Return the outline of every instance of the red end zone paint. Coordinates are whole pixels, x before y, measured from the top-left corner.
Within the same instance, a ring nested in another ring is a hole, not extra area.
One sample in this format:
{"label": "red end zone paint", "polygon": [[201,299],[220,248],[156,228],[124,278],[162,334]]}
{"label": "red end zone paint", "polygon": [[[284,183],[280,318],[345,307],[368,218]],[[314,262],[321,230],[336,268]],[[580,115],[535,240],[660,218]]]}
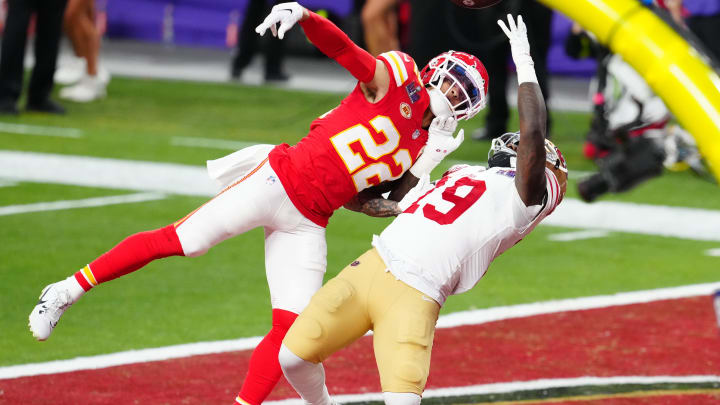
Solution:
{"label": "red end zone paint", "polygon": [[[431,373],[427,388],[440,388],[547,378],[602,377],[635,375],[655,376],[716,375],[720,369],[720,337],[710,297],[699,297],[520,318],[436,331]],[[246,351],[130,365],[60,374],[19,378],[0,381],[0,404],[107,404],[128,403],[151,404],[231,404],[246,372],[250,352]],[[331,394],[350,394],[380,391],[370,338],[364,338],[335,355],[325,363]],[[297,397],[287,383],[282,380],[269,399]],[[655,402],[637,402],[640,398],[617,398],[608,403],[659,403]],[[687,403],[687,398],[674,401],[675,395],[668,395],[666,404]]]}

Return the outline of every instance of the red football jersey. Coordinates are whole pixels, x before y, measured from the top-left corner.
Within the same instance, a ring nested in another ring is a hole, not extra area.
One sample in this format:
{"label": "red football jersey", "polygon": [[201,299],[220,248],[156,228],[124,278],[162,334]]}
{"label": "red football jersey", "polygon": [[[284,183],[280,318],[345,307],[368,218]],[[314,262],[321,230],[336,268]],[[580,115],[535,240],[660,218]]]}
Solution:
{"label": "red football jersey", "polygon": [[422,83],[414,60],[406,53],[391,51],[377,57],[387,66],[390,76],[389,92],[377,103],[368,103],[360,88],[360,84],[335,108],[312,122],[309,134],[296,145],[291,147],[286,144],[279,145],[270,152],[269,161],[294,204],[304,215],[318,225],[325,226],[333,212],[353,198],[359,191],[382,182],[399,178],[415,162],[427,140],[427,131],[421,128],[424,113],[429,106],[429,96]]}

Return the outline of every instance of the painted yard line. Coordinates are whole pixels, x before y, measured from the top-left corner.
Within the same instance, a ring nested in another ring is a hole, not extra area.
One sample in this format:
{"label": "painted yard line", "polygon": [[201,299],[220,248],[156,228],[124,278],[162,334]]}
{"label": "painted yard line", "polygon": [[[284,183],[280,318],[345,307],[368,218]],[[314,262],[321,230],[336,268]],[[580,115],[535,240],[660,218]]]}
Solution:
{"label": "painted yard line", "polygon": [[4,123],[0,122],[0,132],[19,134],[25,135],[44,136],[62,137],[71,138],[79,138],[83,136],[83,131],[75,128],[67,128],[44,126]]}
{"label": "painted yard line", "polygon": [[[214,183],[208,179],[205,169],[201,167],[168,163],[146,162],[0,150],[0,173],[8,180],[41,182],[144,191],[154,191],[184,195],[203,196],[214,196],[218,191]],[[543,221],[542,225],[587,229],[596,229],[707,241],[720,241],[720,211],[617,202],[599,202],[587,204],[575,199],[566,198],[553,214]]]}
{"label": "painted yard line", "polygon": [[710,249],[706,250],[705,254],[709,256],[718,257],[720,257],[720,248],[716,248],[714,249]]}
{"label": "painted yard line", "polygon": [[[545,379],[517,382],[499,383],[461,387],[434,389],[428,389],[423,394],[424,399],[468,396],[475,395],[502,394],[523,391],[590,386],[625,385],[680,384],[705,383],[720,383],[720,376],[708,375],[699,376],[630,376],[608,377],[587,377],[560,379]],[[351,395],[336,395],[332,397],[340,403],[350,403],[376,401],[382,401],[382,393],[367,393]],[[304,402],[298,398],[264,402],[269,405],[300,405]]]}
{"label": "painted yard line", "polygon": [[233,150],[237,150],[258,144],[257,142],[238,141],[218,139],[214,139],[195,137],[173,137],[171,140],[171,145],[177,146],[198,147],[214,149]]}
{"label": "painted yard line", "polygon": [[0,187],[10,187],[18,185],[18,182],[8,180],[0,178]]}
{"label": "painted yard line", "polygon": [[[567,311],[602,308],[606,307],[713,294],[715,290],[720,289],[720,282],[668,288],[562,300],[549,301],[460,312],[441,316],[437,324],[437,328],[448,328],[466,325],[475,325],[500,320]],[[253,337],[231,340],[195,343],[121,352],[64,360],[0,367],[0,379],[4,379],[91,369],[97,369],[128,364],[165,360],[207,354],[253,349],[263,337]]]}
{"label": "painted yard line", "polygon": [[165,194],[154,192],[148,192],[146,193],[141,193],[103,197],[99,197],[75,200],[68,200],[17,205],[5,206],[0,207],[0,216],[19,214],[34,212],[50,211],[103,206],[130,203],[144,202],[165,199]]}
{"label": "painted yard line", "polygon": [[214,196],[218,191],[214,183],[209,179],[205,170],[201,167],[167,163],[148,162],[38,153],[9,151],[0,151],[0,171],[4,178],[11,180],[51,183],[141,191],[152,191],[195,196]]}
{"label": "painted yard line", "polygon": [[567,242],[572,241],[589,239],[596,238],[600,238],[608,236],[610,232],[603,230],[580,230],[582,231],[559,233],[548,235],[548,239],[552,241]]}

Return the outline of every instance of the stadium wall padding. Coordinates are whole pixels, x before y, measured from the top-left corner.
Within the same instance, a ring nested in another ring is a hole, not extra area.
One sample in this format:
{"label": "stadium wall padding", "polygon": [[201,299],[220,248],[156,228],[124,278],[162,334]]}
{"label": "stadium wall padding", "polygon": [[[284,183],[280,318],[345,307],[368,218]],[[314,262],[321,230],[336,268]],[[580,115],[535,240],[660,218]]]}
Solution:
{"label": "stadium wall padding", "polygon": [[649,9],[636,0],[539,0],[544,4],[564,14],[598,37],[599,41],[621,56],[646,79],[647,83],[666,104],[682,126],[693,135],[713,174],[720,185],[720,78],[687,42]]}

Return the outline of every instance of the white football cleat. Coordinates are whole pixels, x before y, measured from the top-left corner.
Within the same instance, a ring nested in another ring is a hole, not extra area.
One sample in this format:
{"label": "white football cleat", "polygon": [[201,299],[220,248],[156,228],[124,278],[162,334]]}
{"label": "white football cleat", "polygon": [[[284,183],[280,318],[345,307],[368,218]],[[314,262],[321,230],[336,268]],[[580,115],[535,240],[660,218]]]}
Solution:
{"label": "white football cleat", "polygon": [[77,102],[89,102],[106,96],[106,84],[97,76],[92,76],[84,75],[79,82],[74,85],[61,89],[59,95],[61,98]]}
{"label": "white football cleat", "polygon": [[86,71],[86,60],[83,58],[75,57],[73,56],[60,64],[54,75],[54,81],[59,84],[64,85],[69,85],[77,82],[82,78]]}
{"label": "white football cleat", "polygon": [[35,338],[41,341],[47,340],[63,314],[74,302],[70,290],[66,287],[63,279],[63,281],[46,286],[43,290],[35,307],[29,315],[29,328]]}

